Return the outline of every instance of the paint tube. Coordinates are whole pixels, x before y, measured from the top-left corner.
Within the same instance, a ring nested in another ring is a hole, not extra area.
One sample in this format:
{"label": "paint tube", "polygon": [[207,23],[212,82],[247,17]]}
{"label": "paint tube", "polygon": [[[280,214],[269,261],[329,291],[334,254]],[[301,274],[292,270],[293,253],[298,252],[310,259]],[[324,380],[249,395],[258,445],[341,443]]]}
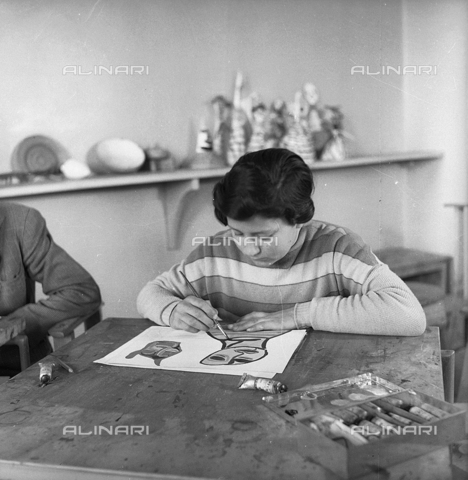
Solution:
{"label": "paint tube", "polygon": [[438,417],[436,417],[430,413],[416,406],[414,406],[409,409],[409,413],[410,412],[418,416],[427,421],[435,420]]}
{"label": "paint tube", "polygon": [[346,410],[351,412],[355,414],[360,420],[365,419],[370,415],[365,410],[358,406],[350,406],[352,407],[347,407]]}
{"label": "paint tube", "polygon": [[359,429],[359,433],[364,436],[367,440],[373,441],[377,440],[382,434],[382,429],[377,425],[367,420],[361,420],[358,425],[363,428]]}
{"label": "paint tube", "polygon": [[435,416],[435,417],[442,418],[447,416],[449,412],[446,412],[434,406],[427,403],[422,403],[420,406],[421,409]]}
{"label": "paint tube", "polygon": [[341,419],[344,423],[349,425],[354,423],[360,418],[356,414],[347,410],[340,410],[336,411],[333,411],[332,414]]}
{"label": "paint tube", "polygon": [[405,425],[416,425],[416,423],[398,414],[391,412],[389,412],[388,415],[396,420],[397,420]]}
{"label": "paint tube", "polygon": [[386,429],[390,431],[394,431],[395,428],[398,428],[398,426],[379,417],[375,417],[370,421],[373,423],[384,429]]}
{"label": "paint tube", "polygon": [[262,390],[274,394],[283,393],[287,391],[287,386],[281,383],[281,382],[270,379],[252,376],[246,373],[244,373],[241,378],[237,388],[242,389],[251,389]]}
{"label": "paint tube", "polygon": [[404,401],[398,398],[389,397],[385,397],[384,400],[392,405],[396,407],[403,408],[405,407],[405,405]]}
{"label": "paint tube", "polygon": [[40,369],[39,377],[41,384],[45,385],[49,383],[52,379],[52,375],[54,363],[52,362],[41,362],[39,363]]}

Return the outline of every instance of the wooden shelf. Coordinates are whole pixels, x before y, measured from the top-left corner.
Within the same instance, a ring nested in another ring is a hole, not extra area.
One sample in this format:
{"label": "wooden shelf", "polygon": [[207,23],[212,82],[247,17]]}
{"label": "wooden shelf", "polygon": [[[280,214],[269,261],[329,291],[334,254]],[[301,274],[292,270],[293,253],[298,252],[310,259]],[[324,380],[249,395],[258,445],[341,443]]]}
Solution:
{"label": "wooden shelf", "polygon": [[[200,180],[221,178],[231,167],[226,167],[206,170],[196,169],[181,169],[171,172],[139,172],[126,174],[106,175],[98,175],[79,180],[69,180],[45,181],[33,183],[4,186],[0,188],[0,199],[9,199],[50,194],[57,194],[111,188],[120,188],[150,185],[158,185],[163,199],[166,218],[168,249],[178,249],[176,240],[180,227],[180,212],[184,201],[188,194],[199,189]],[[409,165],[419,162],[441,159],[443,153],[436,151],[419,151],[417,152],[402,152],[350,158],[341,162],[317,162],[313,164],[311,171],[332,170],[371,166],[377,166],[381,167],[397,163]]]}
{"label": "wooden shelf", "polygon": [[[48,194],[119,187],[166,183],[177,182],[195,179],[210,179],[222,177],[231,168],[227,167],[207,170],[182,169],[171,172],[139,172],[127,174],[105,175],[95,176],[79,180],[71,180],[49,181],[0,187],[0,198],[6,199],[10,198]],[[362,167],[372,165],[382,166],[397,163],[407,163],[441,159],[442,152],[426,151],[424,152],[406,152],[351,158],[341,162],[317,162],[312,166],[312,171]]]}
{"label": "wooden shelf", "polygon": [[397,163],[411,166],[416,162],[435,160],[441,159],[443,157],[443,153],[439,151],[414,151],[412,152],[401,152],[385,154],[372,155],[361,157],[353,157],[341,162],[317,162],[313,165],[312,170],[330,170],[348,168],[371,166],[371,165],[384,166]]}

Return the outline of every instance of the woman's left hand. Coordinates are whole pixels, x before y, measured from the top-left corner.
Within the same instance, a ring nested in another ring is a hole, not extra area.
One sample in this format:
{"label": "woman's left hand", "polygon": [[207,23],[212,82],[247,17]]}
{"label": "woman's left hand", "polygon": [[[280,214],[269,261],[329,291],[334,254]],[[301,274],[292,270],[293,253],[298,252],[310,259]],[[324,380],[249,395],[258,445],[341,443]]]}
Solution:
{"label": "woman's left hand", "polygon": [[301,328],[296,322],[294,316],[294,307],[276,312],[252,312],[238,319],[238,321],[234,324],[226,325],[226,329],[233,331],[250,331],[250,332],[271,330],[286,331]]}

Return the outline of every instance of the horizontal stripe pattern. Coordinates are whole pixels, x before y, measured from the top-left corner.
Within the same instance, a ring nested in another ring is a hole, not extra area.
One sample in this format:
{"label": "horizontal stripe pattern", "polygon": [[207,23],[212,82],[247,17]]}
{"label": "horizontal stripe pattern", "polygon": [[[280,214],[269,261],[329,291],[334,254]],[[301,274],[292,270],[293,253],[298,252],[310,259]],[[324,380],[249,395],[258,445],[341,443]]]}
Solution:
{"label": "horizontal stripe pattern", "polygon": [[294,286],[307,281],[311,281],[339,273],[343,274],[349,279],[359,284],[363,284],[372,267],[349,256],[339,253],[326,253],[318,257],[314,258],[308,262],[293,265],[287,270],[270,267],[261,267],[244,263],[238,260],[226,258],[207,257],[185,265],[185,270],[193,282],[204,278],[214,280],[218,277],[224,277],[236,282],[265,286]]}
{"label": "horizontal stripe pattern", "polygon": [[238,249],[235,243],[217,241],[225,235],[229,235],[227,231],[221,232],[199,247],[190,255],[184,265],[185,273],[203,298],[209,300],[215,308],[226,310],[238,316],[254,311],[276,311],[292,307],[297,303],[309,302],[312,298],[361,293],[363,285],[370,272],[378,262],[357,236],[349,234],[345,229],[314,221],[302,228],[297,241],[285,259],[271,266],[263,267],[255,265]]}
{"label": "horizontal stripe pattern", "polygon": [[191,294],[179,270],[183,271],[201,296],[217,309],[222,319],[232,321],[254,311],[267,312],[279,311],[295,307],[301,325],[310,325],[317,329],[358,333],[413,334],[424,331],[425,325],[424,314],[420,305],[404,283],[385,265],[380,262],[360,237],[344,228],[318,221],[312,221],[301,228],[296,242],[284,258],[270,266],[258,266],[243,254],[235,243],[215,241],[229,234],[228,230],[220,232],[204,244],[199,246],[183,261],[148,284],[139,295],[138,306],[139,313],[158,323],[163,323],[161,313],[166,306]]}

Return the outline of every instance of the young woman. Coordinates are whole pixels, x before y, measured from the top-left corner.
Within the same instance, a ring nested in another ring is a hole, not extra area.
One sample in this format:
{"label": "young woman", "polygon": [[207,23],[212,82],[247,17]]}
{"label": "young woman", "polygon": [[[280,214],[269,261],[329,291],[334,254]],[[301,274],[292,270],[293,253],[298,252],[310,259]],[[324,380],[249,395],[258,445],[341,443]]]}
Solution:
{"label": "young woman", "polygon": [[[311,171],[299,156],[286,149],[273,148],[245,154],[214,187],[213,200],[216,217],[227,229],[207,239],[184,260],[146,285],[138,296],[137,304],[140,314],[158,324],[193,332],[213,328],[213,316],[218,313],[226,329],[235,331],[287,330],[302,328],[351,333],[387,335],[421,335],[426,327],[425,315],[419,302],[402,280],[381,263],[359,236],[345,228],[313,220],[314,204],[311,198],[314,185]],[[182,274],[188,278],[202,298],[192,295]]]}

